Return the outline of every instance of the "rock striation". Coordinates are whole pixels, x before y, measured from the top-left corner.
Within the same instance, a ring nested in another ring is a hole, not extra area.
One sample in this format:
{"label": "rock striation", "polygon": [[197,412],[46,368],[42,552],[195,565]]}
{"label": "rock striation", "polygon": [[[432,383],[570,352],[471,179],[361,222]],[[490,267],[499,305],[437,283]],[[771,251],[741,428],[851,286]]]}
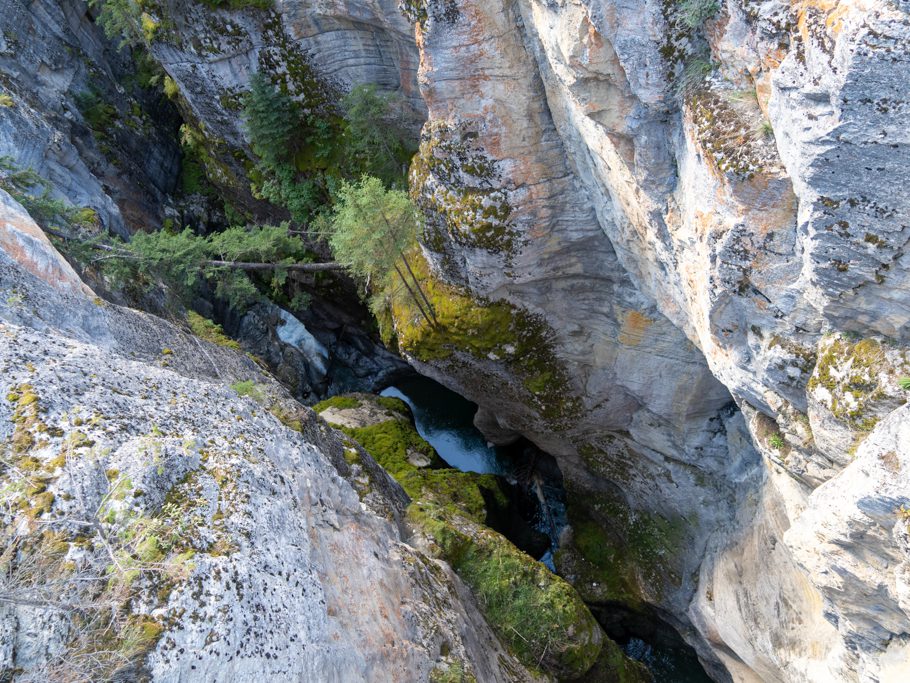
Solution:
{"label": "rock striation", "polygon": [[[846,614],[862,602],[871,613],[891,600],[862,588],[872,575],[881,587],[899,581],[895,562],[871,560],[870,551],[848,543],[839,559],[800,530],[817,523],[823,490],[833,506],[851,487],[848,471],[908,396],[898,380],[908,374],[907,209],[900,186],[907,149],[907,90],[910,10],[903,2],[742,2],[706,3],[584,1],[448,2],[403,3],[414,21],[421,58],[420,81],[430,116],[412,175],[412,190],[428,217],[423,249],[434,274],[477,302],[508,302],[515,319],[536,315],[560,375],[538,377],[508,352],[523,352],[520,324],[495,348],[468,346],[453,332],[449,354],[408,334],[402,347],[418,367],[481,404],[483,424],[497,440],[519,431],[559,457],[575,507],[574,531],[603,529],[616,552],[582,565],[574,552],[564,567],[583,584],[593,568],[625,577],[613,590],[587,592],[594,599],[656,604],[674,621],[720,680],[897,680],[907,673],[897,653],[905,642],[907,612],[874,645]],[[904,469],[892,470],[901,495],[880,494],[861,511],[829,522],[843,534],[876,537],[874,555],[893,553],[890,533],[910,490]],[[398,318],[399,331],[413,324],[406,314]],[[614,559],[633,557],[631,572]]]}

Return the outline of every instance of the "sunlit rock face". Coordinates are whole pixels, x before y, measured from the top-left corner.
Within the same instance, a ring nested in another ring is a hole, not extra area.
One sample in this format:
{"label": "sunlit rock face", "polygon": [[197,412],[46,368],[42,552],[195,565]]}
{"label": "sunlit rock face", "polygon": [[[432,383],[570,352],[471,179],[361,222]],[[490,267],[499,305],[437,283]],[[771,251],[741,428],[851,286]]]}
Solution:
{"label": "sunlit rock face", "polygon": [[[421,54],[420,84],[430,116],[412,173],[412,189],[428,217],[423,250],[438,276],[484,299],[501,300],[541,317],[563,372],[536,383],[524,364],[504,353],[456,352],[442,359],[434,348],[405,348],[419,368],[482,404],[482,422],[499,441],[520,431],[558,456],[576,500],[628,548],[636,528],[610,507],[615,502],[680,523],[681,537],[658,548],[667,571],[651,572],[639,561],[633,582],[638,592],[673,616],[719,677],[740,680],[859,680],[900,675],[901,626],[863,638],[858,603],[872,613],[895,600],[861,587],[872,576],[899,595],[900,572],[891,561],[858,560],[868,551],[851,544],[845,561],[815,546],[808,533],[786,533],[813,525],[825,490],[831,502],[846,494],[865,441],[908,398],[898,379],[910,374],[907,246],[910,230],[904,185],[910,113],[902,95],[910,84],[910,8],[903,2],[727,2],[701,21],[690,21],[691,3],[594,1],[446,2],[402,2],[414,23]],[[883,537],[874,552],[889,556],[905,536],[898,510],[910,492],[904,469],[893,467],[902,495],[876,494],[866,511],[829,520],[828,535],[866,533]],[[822,567],[841,577],[835,592]],[[903,625],[908,614],[886,608]]]}
{"label": "sunlit rock face", "polygon": [[[0,441],[4,462],[0,478],[0,537],[6,550],[0,610],[0,671],[19,680],[249,680],[259,675],[274,680],[426,680],[459,674],[486,681],[538,680],[502,648],[470,594],[449,567],[406,544],[400,522],[408,497],[368,454],[318,419],[242,352],[202,341],[163,319],[103,302],[83,284],[23,209],[0,190]],[[242,398],[238,382],[246,382],[256,390]],[[346,449],[357,453],[357,469],[345,459]]]}

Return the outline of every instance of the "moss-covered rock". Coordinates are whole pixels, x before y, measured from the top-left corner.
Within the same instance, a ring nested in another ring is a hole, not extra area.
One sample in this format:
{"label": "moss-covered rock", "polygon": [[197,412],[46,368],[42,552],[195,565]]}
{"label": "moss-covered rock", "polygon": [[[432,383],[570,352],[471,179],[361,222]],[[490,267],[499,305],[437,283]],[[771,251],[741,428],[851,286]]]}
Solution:
{"label": "moss-covered rock", "polygon": [[605,638],[598,624],[577,593],[567,582],[519,550],[500,534],[464,518],[453,515],[433,504],[415,503],[408,510],[408,519],[432,540],[433,545],[472,590],[485,617],[500,637],[526,666],[542,669],[563,679],[577,679],[586,673],[599,657]]}
{"label": "moss-covered rock", "polygon": [[474,297],[465,291],[443,282],[433,274],[421,253],[415,250],[411,257],[414,272],[435,312],[436,324],[428,325],[409,298],[398,298],[392,302],[391,311],[399,346],[402,351],[423,362],[430,363],[447,360],[457,352],[467,353],[482,361],[500,363],[521,382],[519,390],[525,391],[524,399],[555,427],[564,426],[579,414],[581,407],[564,365],[556,355],[552,330],[543,318],[505,301],[491,301]]}
{"label": "moss-covered rock", "polygon": [[[364,447],[403,487],[412,500],[407,512],[407,520],[435,554],[446,560],[473,591],[487,622],[524,665],[564,679],[576,679],[585,674],[600,657],[606,637],[577,592],[567,582],[515,547],[508,539],[486,526],[488,500],[495,499],[500,506],[507,503],[495,477],[433,466],[417,468],[408,454],[412,450],[432,451],[432,447],[421,438],[398,405],[362,394],[350,397],[334,397],[321,412]],[[624,673],[635,669],[614,643],[609,644],[620,656],[609,661],[620,681],[640,680]],[[447,680],[460,672],[457,663],[437,669],[432,680]]]}
{"label": "moss-covered rock", "polygon": [[808,384],[809,392],[838,420],[846,424],[850,429],[862,434],[870,432],[882,416],[908,400],[899,386],[899,378],[910,370],[910,351],[877,338],[849,338],[843,335],[829,335],[820,340],[817,363]]}
{"label": "moss-covered rock", "polygon": [[568,512],[571,529],[555,558],[560,573],[568,578],[586,600],[593,603],[620,602],[633,609],[641,608],[645,600],[656,601],[668,586],[679,586],[682,582],[681,568],[674,561],[682,556],[682,547],[686,540],[686,519],[668,518],[659,513],[631,509],[617,496],[589,491],[571,492]]}

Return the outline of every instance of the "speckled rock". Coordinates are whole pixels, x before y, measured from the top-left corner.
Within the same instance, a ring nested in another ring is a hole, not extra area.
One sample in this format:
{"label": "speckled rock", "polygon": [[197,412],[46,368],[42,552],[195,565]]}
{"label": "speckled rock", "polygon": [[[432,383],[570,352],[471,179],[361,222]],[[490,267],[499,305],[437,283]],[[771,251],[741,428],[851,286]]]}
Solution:
{"label": "speckled rock", "polygon": [[[0,230],[0,449],[3,455],[0,515],[4,569],[0,585],[0,673],[24,681],[87,679],[236,681],[363,680],[411,681],[461,670],[485,681],[517,681],[534,679],[501,646],[452,570],[405,544],[396,520],[408,498],[363,451],[358,478],[344,463],[344,447],[337,435],[242,354],[197,339],[152,316],[97,302],[16,203],[3,196]],[[22,250],[13,231],[33,237]]]}

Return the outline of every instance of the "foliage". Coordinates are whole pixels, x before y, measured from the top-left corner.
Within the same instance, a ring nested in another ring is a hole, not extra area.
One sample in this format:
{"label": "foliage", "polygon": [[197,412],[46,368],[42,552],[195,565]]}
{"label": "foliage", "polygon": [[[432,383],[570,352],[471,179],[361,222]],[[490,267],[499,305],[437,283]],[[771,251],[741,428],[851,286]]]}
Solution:
{"label": "foliage", "polygon": [[[289,233],[286,225],[250,228],[235,227],[207,236],[198,236],[189,229],[178,232],[137,233],[128,243],[118,243],[112,252],[99,259],[108,277],[121,282],[141,280],[146,282],[163,281],[175,289],[182,298],[189,299],[198,285],[204,282],[214,285],[218,296],[226,300],[232,308],[241,309],[253,303],[261,297],[257,283],[276,292],[286,282],[287,270],[280,266],[307,261],[309,257],[300,238]],[[234,267],[232,262],[254,262],[276,264],[276,268],[265,275],[256,275],[256,282],[245,272]]]}
{"label": "foliage", "polygon": [[287,208],[295,220],[306,222],[316,215],[320,206],[329,200],[328,182],[322,171],[329,167],[333,151],[333,132],[331,124],[315,115],[305,115],[297,102],[285,92],[278,89],[259,73],[251,78],[251,89],[244,103],[243,116],[250,139],[250,146],[258,160],[251,174],[254,193],[258,197]]}
{"label": "foliage", "polygon": [[361,401],[357,398],[346,396],[335,396],[313,405],[313,410],[318,413],[323,412],[331,408],[339,410],[343,410],[356,409],[361,405]]}
{"label": "foliage", "polygon": [[89,6],[98,10],[98,23],[108,38],[121,38],[120,47],[140,44],[144,37],[142,27],[142,20],[143,10],[140,0],[89,0]]}
{"label": "foliage", "polygon": [[316,220],[324,207],[330,205],[340,180],[357,178],[364,174],[376,176],[388,186],[406,187],[406,165],[416,147],[405,122],[405,105],[397,95],[379,93],[374,86],[357,86],[342,102],[343,117],[320,103],[299,102],[285,90],[277,87],[260,73],[251,77],[250,90],[244,101],[243,116],[256,162],[249,174],[254,194],[288,210],[294,220],[306,223]]}
{"label": "foliage", "polygon": [[910,391],[910,377],[906,376],[898,378],[898,384],[900,388],[906,391]]}
{"label": "foliage", "polygon": [[345,168],[349,177],[356,177],[363,174],[378,177],[388,186],[404,186],[406,175],[404,171],[417,148],[405,124],[404,103],[399,95],[392,93],[380,93],[375,85],[358,85],[344,99],[342,105],[345,121],[343,142],[346,161]]}
{"label": "foliage", "polygon": [[720,5],[718,0],[681,0],[678,5],[680,17],[682,21],[688,28],[693,29],[700,27],[708,20],[715,16],[720,11]]}
{"label": "foliage", "polygon": [[231,385],[231,387],[240,397],[248,397],[256,402],[261,404],[266,401],[266,395],[261,386],[254,383],[253,380],[244,380]]}
{"label": "foliage", "polygon": [[14,104],[14,100],[10,94],[6,93],[0,93],[0,107],[12,107]]}
{"label": "foliage", "polygon": [[332,221],[329,242],[337,259],[354,274],[365,279],[383,280],[393,270],[402,253],[416,242],[418,229],[418,212],[405,192],[394,190],[387,190],[378,178],[364,176],[358,184],[342,183]]}
{"label": "foliage", "polygon": [[784,439],[781,434],[773,434],[769,439],[769,445],[776,450],[780,450],[784,448],[785,444]]}
{"label": "foliage", "polygon": [[116,120],[117,116],[117,109],[102,99],[98,91],[94,89],[75,94],[75,102],[90,128],[97,133],[104,135]]}
{"label": "foliage", "polygon": [[0,156],[0,188],[8,193],[21,204],[36,222],[43,228],[64,227],[94,227],[97,222],[97,214],[91,208],[81,208],[70,206],[63,201],[52,197],[50,186],[44,179],[31,169],[21,169],[16,166],[14,160],[7,156]]}
{"label": "foliage", "polygon": [[492,530],[450,521],[434,505],[414,504],[408,508],[408,519],[430,534],[444,557],[472,590],[484,615],[499,636],[525,665],[536,668],[541,666],[561,679],[577,679],[592,667],[602,649],[599,627],[579,596],[567,582],[516,548],[503,537]]}
{"label": "foliage", "polygon": [[227,336],[220,325],[204,317],[193,311],[188,311],[187,316],[187,321],[194,335],[217,345],[236,350],[240,350],[240,344],[235,340]]}

